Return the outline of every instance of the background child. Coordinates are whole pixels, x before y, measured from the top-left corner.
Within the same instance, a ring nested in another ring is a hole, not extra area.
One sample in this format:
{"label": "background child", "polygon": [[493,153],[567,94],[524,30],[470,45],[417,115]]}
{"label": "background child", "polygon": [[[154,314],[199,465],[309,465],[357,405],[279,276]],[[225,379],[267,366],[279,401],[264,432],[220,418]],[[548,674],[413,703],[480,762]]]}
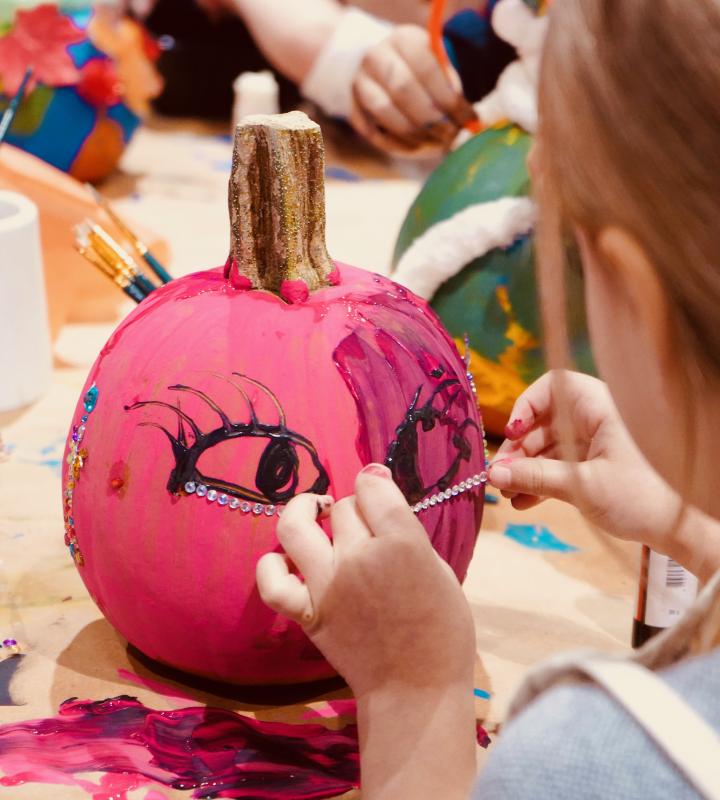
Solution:
{"label": "background child", "polygon": [[169,47],[161,53],[158,66],[165,79],[165,90],[155,105],[163,114],[229,117],[232,105],[234,79],[245,70],[273,69],[280,81],[282,107],[291,108],[299,101],[299,93],[317,103],[328,115],[350,121],[356,131],[381,150],[407,154],[447,149],[463,125],[476,117],[469,101],[479,100],[493,88],[499,74],[517,53],[494,34],[489,22],[495,0],[466,3],[448,0],[445,39],[458,74],[446,75],[432,51],[426,27],[429,4],[412,0],[390,4],[367,2],[344,3],[337,0],[307,0],[299,6],[294,0],[127,0],[127,5],[143,17],[145,25]]}
{"label": "background child", "polygon": [[[546,336],[551,357],[562,365],[567,346],[563,333],[562,238],[570,233],[578,242],[584,270],[590,330],[597,364],[606,384],[562,371],[542,379],[521,397],[490,479],[524,508],[546,495],[572,500],[613,535],[645,541],[708,578],[720,565],[720,483],[715,462],[720,443],[720,231],[717,223],[720,192],[720,75],[714,58],[720,50],[720,4],[715,0],[634,0],[556,0],[541,78],[541,125],[535,177],[541,208],[541,269]],[[331,505],[332,545],[316,522],[316,498],[302,495],[290,503],[277,530],[288,556],[269,554],[258,565],[260,593],[272,607],[302,622],[311,638],[345,677],[357,696],[365,798],[461,798],[467,796],[474,769],[472,691],[473,625],[459,586],[431,549],[422,528],[382,466],[370,465],[358,476],[355,496]],[[684,622],[640,651],[639,662],[660,671],[662,680],[631,662],[576,658],[542,668],[530,677],[514,707],[526,709],[511,721],[490,757],[477,792],[481,798],[687,798],[720,796],[720,719],[719,582],[714,578]],[[559,682],[570,683],[527,705],[539,690]],[[570,464],[561,444],[566,440],[579,464]],[[676,524],[683,503],[692,509]],[[289,572],[288,558],[306,579]],[[571,685],[581,676],[591,685]]]}

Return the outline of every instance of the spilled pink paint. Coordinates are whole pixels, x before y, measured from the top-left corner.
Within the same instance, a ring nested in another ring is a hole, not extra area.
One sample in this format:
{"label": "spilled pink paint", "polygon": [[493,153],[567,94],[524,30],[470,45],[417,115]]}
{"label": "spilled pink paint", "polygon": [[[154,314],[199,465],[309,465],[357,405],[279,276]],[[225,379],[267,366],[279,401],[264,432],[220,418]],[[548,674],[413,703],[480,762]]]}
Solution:
{"label": "spilled pink paint", "polygon": [[[95,800],[127,800],[127,793],[152,782],[190,792],[192,798],[252,798],[256,800],[317,800],[334,797],[359,786],[359,757],[356,725],[350,724],[335,732],[320,725],[298,725],[258,721],[224,709],[199,706],[166,711],[151,710],[132,697],[122,696],[97,702],[74,700],[65,701],[56,717],[0,726],[0,786],[12,786],[28,783],[74,785],[86,791]],[[97,783],[81,776],[98,772],[105,772]]]}

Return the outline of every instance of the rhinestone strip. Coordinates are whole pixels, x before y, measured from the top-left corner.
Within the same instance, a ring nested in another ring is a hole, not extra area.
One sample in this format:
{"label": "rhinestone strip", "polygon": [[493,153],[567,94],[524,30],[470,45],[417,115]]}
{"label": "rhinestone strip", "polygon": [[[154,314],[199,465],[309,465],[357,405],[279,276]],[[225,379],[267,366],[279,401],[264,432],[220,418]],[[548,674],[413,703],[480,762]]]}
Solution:
{"label": "rhinestone strip", "polygon": [[92,384],[83,398],[83,406],[85,413],[81,416],[80,425],[74,425],[68,445],[68,454],[66,460],[68,467],[67,478],[63,494],[64,525],[65,527],[64,542],[77,566],[83,566],[85,562],[77,541],[73,512],[73,496],[82,470],[88,457],[88,451],[82,444],[89,418],[97,403],[99,391],[96,385]]}
{"label": "rhinestone strip", "polygon": [[[244,514],[272,517],[281,515],[284,506],[258,503],[251,503],[223,493],[219,493],[203,484],[190,481],[184,485],[184,490],[187,495],[192,495],[231,510],[239,510]],[[467,492],[471,492],[487,483],[488,477],[485,470],[450,487],[444,491],[427,497],[413,506],[412,509],[415,515]]]}
{"label": "rhinestone strip", "polygon": [[252,514],[256,516],[263,516],[272,517],[281,514],[283,507],[269,504],[253,503],[239,499],[213,489],[209,489],[205,484],[189,481],[183,487],[186,494],[206,499],[208,503],[215,503],[232,511],[237,510],[244,514]]}
{"label": "rhinestone strip", "polygon": [[456,497],[467,492],[471,492],[483,486],[487,483],[488,478],[486,470],[458,483],[441,492],[428,496],[414,505],[412,509],[416,515],[437,505],[451,500]]}

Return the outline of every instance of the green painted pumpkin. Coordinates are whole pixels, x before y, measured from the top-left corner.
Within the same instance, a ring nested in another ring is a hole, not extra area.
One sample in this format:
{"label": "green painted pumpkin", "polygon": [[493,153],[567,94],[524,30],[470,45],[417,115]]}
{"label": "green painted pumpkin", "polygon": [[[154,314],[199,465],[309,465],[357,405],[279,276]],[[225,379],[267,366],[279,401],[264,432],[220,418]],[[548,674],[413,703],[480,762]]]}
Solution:
{"label": "green painted pumpkin", "polygon": [[[466,334],[469,342],[470,365],[478,390],[478,397],[487,429],[500,436],[517,396],[547,369],[543,355],[534,266],[533,207],[527,196],[530,188],[526,160],[533,138],[516,125],[503,125],[482,131],[448,156],[428,179],[409,211],[397,239],[394,257],[395,278],[429,301],[461,348]],[[578,369],[593,371],[586,330],[581,276],[576,272],[568,276],[569,327],[572,347]]]}

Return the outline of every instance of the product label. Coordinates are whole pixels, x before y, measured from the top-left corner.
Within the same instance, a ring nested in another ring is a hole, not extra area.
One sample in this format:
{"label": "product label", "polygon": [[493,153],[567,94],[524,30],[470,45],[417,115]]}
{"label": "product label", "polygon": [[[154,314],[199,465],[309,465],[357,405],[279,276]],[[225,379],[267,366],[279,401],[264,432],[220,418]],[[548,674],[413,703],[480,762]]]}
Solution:
{"label": "product label", "polygon": [[666,628],[678,621],[693,603],[698,593],[698,579],[675,561],[667,556],[650,551],[649,557],[645,614],[645,623],[653,627]]}

